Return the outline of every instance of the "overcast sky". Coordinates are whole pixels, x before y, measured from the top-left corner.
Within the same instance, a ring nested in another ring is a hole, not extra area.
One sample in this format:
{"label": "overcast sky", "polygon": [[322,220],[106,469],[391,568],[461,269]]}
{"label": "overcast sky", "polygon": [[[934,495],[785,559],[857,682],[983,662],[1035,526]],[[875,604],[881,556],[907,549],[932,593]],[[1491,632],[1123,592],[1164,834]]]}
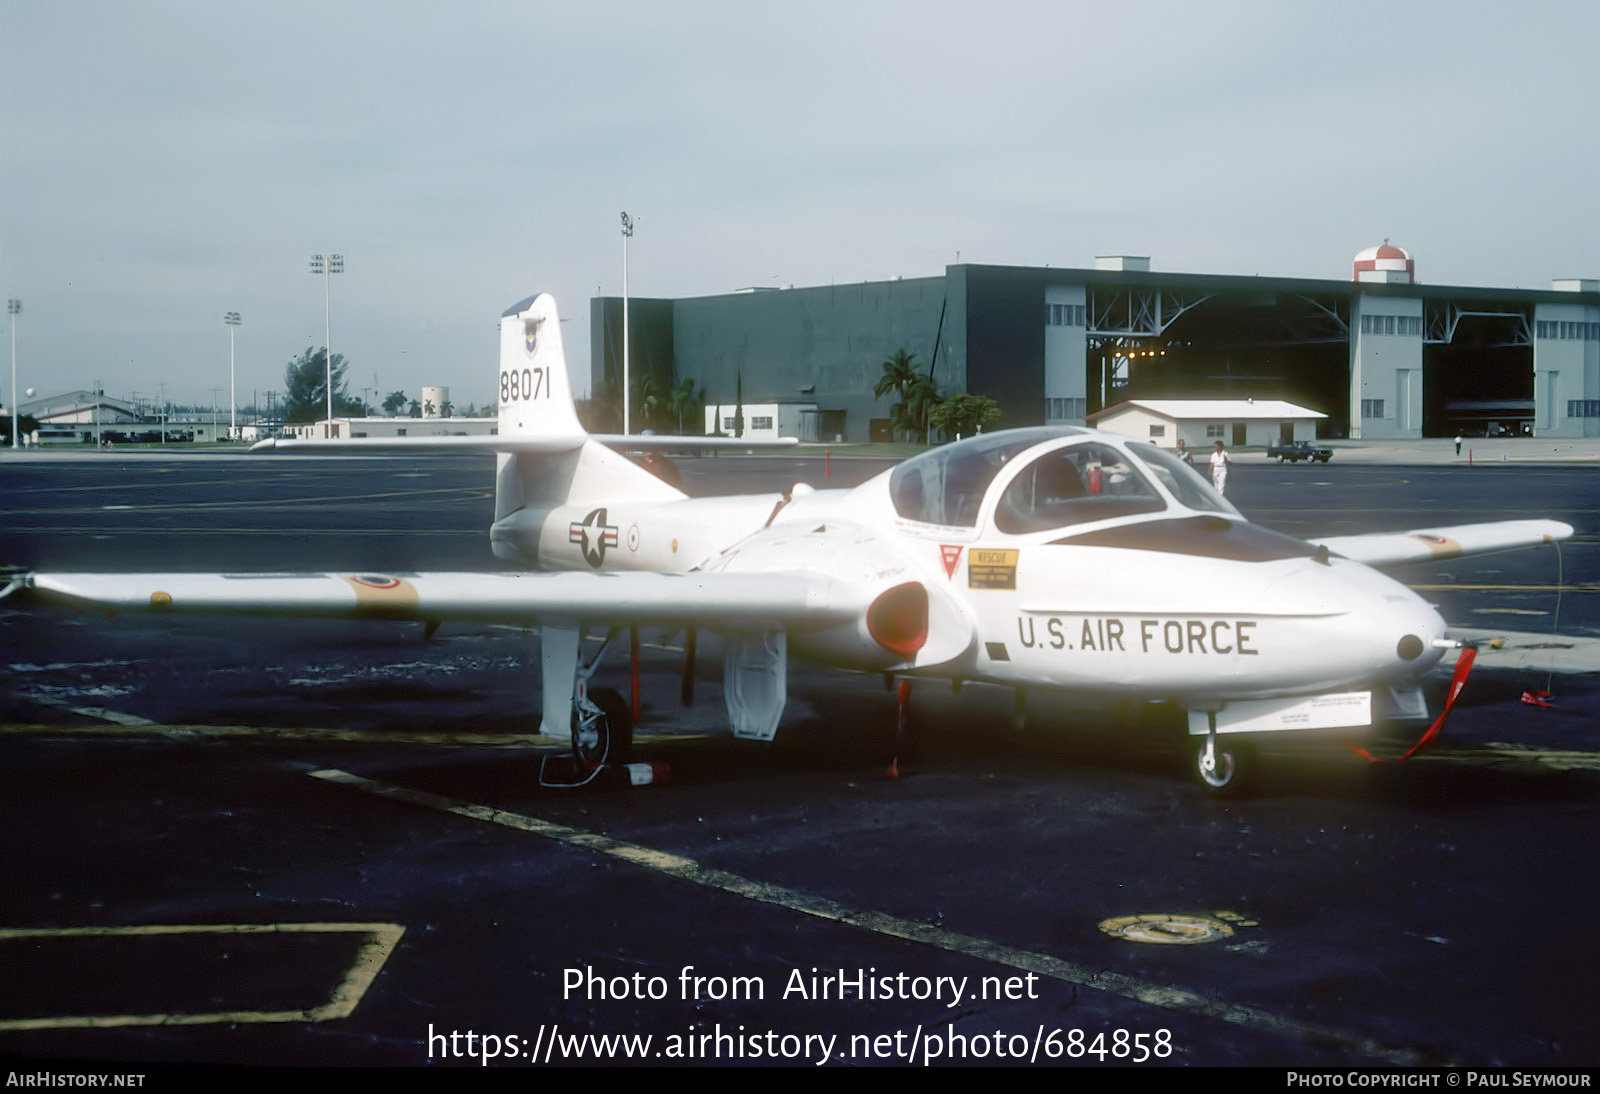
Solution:
{"label": "overcast sky", "polygon": [[228,380],[227,310],[243,313],[237,337],[239,401],[282,387],[283,365],[324,338],[323,280],[307,270],[311,253],[342,253],[346,271],[332,279],[332,348],[349,357],[352,392],[448,385],[457,406],[492,399],[499,312],[535,290],[556,294],[574,368],[587,375],[590,297],[622,290],[621,210],[636,217],[629,285],[633,296],[689,297],[748,287],[937,275],[952,262],[1088,267],[1097,253],[1149,254],[1155,270],[1348,279],[1354,253],[1387,237],[1411,250],[1426,283],[1547,288],[1553,277],[1600,276],[1595,210],[1600,5],[1419,3],[691,3],[99,2],[0,0],[0,288],[24,304],[15,332],[21,384],[46,394],[101,382],[109,394],[144,393],[207,406]]}

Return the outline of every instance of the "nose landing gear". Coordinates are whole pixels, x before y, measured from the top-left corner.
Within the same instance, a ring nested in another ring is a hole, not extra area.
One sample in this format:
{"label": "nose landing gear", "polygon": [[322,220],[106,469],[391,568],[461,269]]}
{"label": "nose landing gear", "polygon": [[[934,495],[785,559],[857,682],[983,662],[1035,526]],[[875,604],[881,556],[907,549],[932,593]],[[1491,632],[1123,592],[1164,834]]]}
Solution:
{"label": "nose landing gear", "polygon": [[1220,797],[1240,795],[1254,765],[1253,749],[1247,741],[1220,739],[1211,734],[1197,739],[1192,751],[1194,772],[1201,786],[1211,794]]}
{"label": "nose landing gear", "polygon": [[1211,710],[1208,714],[1208,732],[1190,737],[1190,754],[1194,773],[1200,785],[1210,794],[1217,797],[1233,797],[1241,794],[1255,765],[1254,745],[1246,736],[1238,734],[1219,735],[1216,728],[1216,712]]}

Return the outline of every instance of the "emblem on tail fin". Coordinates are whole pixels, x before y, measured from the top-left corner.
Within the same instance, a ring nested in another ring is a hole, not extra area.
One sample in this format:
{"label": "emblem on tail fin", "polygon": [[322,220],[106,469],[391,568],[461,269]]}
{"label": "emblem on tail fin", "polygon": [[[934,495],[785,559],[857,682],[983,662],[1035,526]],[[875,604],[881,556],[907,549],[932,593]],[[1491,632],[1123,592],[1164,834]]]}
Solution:
{"label": "emblem on tail fin", "polygon": [[560,324],[554,300],[547,294],[537,294],[507,309],[501,316],[499,367],[499,436],[580,437],[586,433],[575,414]]}

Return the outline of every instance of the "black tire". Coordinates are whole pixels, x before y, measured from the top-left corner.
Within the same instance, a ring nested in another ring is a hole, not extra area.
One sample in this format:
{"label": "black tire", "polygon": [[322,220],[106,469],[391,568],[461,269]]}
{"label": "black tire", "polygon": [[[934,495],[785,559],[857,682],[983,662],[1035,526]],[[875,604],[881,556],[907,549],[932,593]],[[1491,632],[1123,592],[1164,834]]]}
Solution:
{"label": "black tire", "polygon": [[1233,797],[1241,794],[1253,771],[1255,756],[1253,744],[1249,741],[1227,736],[1218,736],[1215,750],[1216,770],[1207,770],[1205,766],[1206,736],[1191,737],[1191,769],[1200,786],[1214,797]]}
{"label": "black tire", "polygon": [[1280,455],[1277,457],[1277,461],[1280,465],[1286,462],[1287,457]]}
{"label": "black tire", "polygon": [[601,712],[587,720],[575,707],[572,717],[572,748],[575,761],[581,769],[591,771],[603,765],[625,763],[632,741],[632,725],[629,705],[619,693],[609,688],[595,688],[588,691],[589,699]]}

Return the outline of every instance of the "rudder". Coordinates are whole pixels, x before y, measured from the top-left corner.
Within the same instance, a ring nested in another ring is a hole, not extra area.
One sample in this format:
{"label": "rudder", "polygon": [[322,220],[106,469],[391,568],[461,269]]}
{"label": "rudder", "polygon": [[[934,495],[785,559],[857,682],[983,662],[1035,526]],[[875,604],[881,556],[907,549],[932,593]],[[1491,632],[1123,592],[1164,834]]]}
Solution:
{"label": "rudder", "polygon": [[576,415],[555,300],[547,293],[539,293],[514,305],[502,314],[500,337],[498,432],[501,436],[582,437],[585,432]]}

